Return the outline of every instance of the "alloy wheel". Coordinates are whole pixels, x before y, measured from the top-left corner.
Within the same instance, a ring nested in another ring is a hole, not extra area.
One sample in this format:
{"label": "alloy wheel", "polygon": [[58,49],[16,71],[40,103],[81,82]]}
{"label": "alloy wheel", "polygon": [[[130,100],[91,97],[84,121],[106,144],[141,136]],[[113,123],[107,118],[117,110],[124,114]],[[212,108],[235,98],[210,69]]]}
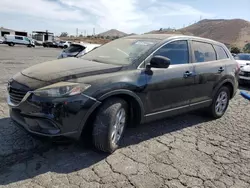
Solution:
{"label": "alloy wheel", "polygon": [[220,92],[217,98],[215,105],[215,110],[216,114],[220,116],[225,112],[228,102],[228,96],[227,92],[223,91],[221,92]]}
{"label": "alloy wheel", "polygon": [[123,133],[125,126],[126,117],[126,113],[124,108],[123,108],[119,109],[119,110],[116,115],[115,124],[114,123],[112,132],[111,136],[111,139],[112,143],[117,144],[119,141]]}

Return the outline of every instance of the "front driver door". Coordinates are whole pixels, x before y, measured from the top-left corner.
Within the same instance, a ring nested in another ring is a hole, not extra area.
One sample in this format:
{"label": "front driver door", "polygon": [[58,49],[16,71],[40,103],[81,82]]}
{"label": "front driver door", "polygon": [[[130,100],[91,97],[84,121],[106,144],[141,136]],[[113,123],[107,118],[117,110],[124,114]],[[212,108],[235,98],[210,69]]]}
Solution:
{"label": "front driver door", "polygon": [[178,40],[167,43],[163,46],[153,54],[151,56],[146,63],[148,63],[152,57],[156,55],[160,55],[168,58],[172,61],[168,69],[155,68],[151,68],[152,75],[146,73],[147,83],[146,92],[147,104],[146,113],[146,117],[154,117],[151,119],[156,119],[155,116],[160,117],[158,118],[164,117],[168,114],[170,115],[178,111],[187,110],[190,103],[191,93],[190,88],[194,83],[194,78],[192,74],[194,70],[193,66],[190,62],[191,60],[189,50],[189,44],[187,40]]}

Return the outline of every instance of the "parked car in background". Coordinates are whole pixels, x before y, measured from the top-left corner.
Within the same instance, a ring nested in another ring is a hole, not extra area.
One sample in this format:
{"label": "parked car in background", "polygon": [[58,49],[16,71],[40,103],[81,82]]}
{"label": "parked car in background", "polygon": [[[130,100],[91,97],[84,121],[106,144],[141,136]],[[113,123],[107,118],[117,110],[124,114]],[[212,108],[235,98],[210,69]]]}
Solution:
{"label": "parked car in background", "polygon": [[62,48],[66,48],[65,49],[69,47],[70,47],[70,46],[72,42],[66,41],[59,41],[58,43],[58,47]]}
{"label": "parked car in background", "polygon": [[73,44],[71,44],[71,46],[63,50],[59,56],[58,55],[58,59],[69,57],[79,57],[99,47],[101,45],[99,44],[84,44],[78,43],[80,44],[75,43]]}
{"label": "parked car in background", "polygon": [[4,41],[4,38],[0,37],[0,43],[1,45]]}
{"label": "parked car in background", "polygon": [[4,43],[9,45],[10,46],[14,46],[16,44],[21,45],[25,45],[29,47],[35,47],[35,41],[32,39],[24,36],[14,35],[5,35],[4,38]]}
{"label": "parked car in background", "polygon": [[240,67],[243,67],[247,65],[250,65],[250,54],[246,53],[240,53],[235,56],[236,61],[240,64]]}
{"label": "parked car in background", "polygon": [[69,58],[51,61],[35,65],[15,75],[8,83],[8,103],[12,120],[32,134],[54,137],[67,137],[78,139],[89,136],[96,148],[105,152],[113,152],[118,148],[126,126],[144,123],[199,109],[203,109],[214,118],[221,118],[226,111],[230,101],[234,96],[238,87],[239,66],[225,45],[212,40],[190,36],[159,34],[145,34],[125,37],[112,41],[78,58]]}
{"label": "parked car in background", "polygon": [[57,48],[58,47],[58,43],[54,41],[47,41],[43,43],[43,47],[48,47]]}
{"label": "parked car in background", "polygon": [[250,62],[249,65],[242,66],[241,69],[241,70],[239,74],[239,83],[242,84],[246,84],[248,83],[249,85],[250,81]]}

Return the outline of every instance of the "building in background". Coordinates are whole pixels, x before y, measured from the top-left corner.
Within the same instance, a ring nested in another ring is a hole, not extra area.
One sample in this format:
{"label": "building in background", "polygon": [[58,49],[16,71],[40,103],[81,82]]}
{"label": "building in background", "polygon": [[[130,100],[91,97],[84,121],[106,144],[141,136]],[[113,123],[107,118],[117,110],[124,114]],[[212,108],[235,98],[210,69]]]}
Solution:
{"label": "building in background", "polygon": [[47,31],[43,32],[45,31],[32,31],[32,38],[40,42],[50,41],[54,41],[54,33],[52,33]]}
{"label": "building in background", "polygon": [[11,35],[9,34],[14,35],[26,36],[27,38],[28,34],[28,33],[24,31],[18,31],[10,29],[4,28],[5,27],[0,27],[0,37],[2,37],[7,34],[7,35]]}

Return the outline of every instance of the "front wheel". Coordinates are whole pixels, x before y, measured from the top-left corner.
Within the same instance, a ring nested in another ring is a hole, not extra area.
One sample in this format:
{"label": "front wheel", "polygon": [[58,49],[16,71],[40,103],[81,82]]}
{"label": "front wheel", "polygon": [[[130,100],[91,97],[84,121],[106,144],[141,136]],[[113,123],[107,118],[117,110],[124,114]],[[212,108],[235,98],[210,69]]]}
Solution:
{"label": "front wheel", "polygon": [[93,131],[92,135],[93,139],[93,142],[96,148],[102,151],[110,153],[114,152],[119,146],[120,141],[122,137],[127,123],[128,117],[128,107],[127,103],[123,100],[119,98],[112,98],[106,101],[105,101],[103,105],[101,106],[97,112],[97,115],[93,125]]}
{"label": "front wheel", "polygon": [[223,116],[227,109],[229,104],[230,95],[230,91],[229,91],[228,87],[221,87],[217,93],[214,97],[212,104],[209,108],[208,110],[210,115],[214,118],[219,118]]}

